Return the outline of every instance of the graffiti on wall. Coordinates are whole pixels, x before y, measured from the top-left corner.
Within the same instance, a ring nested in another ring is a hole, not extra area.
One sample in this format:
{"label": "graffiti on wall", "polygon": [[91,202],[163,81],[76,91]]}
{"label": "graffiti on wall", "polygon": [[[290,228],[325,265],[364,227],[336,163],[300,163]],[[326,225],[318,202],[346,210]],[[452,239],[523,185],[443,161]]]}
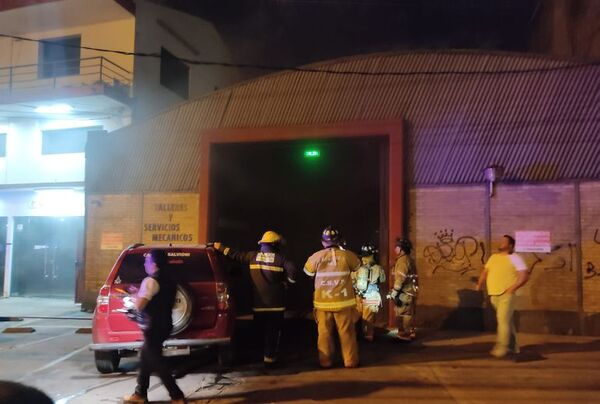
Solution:
{"label": "graffiti on wall", "polygon": [[551,252],[542,256],[537,253],[531,253],[535,261],[530,266],[530,273],[537,269],[541,269],[545,271],[566,270],[572,272],[574,268],[574,263],[576,251],[576,245],[572,243],[565,244],[561,244],[553,246]]}
{"label": "graffiti on wall", "polygon": [[[586,264],[586,274],[583,279],[590,279],[600,275],[600,268],[592,262],[588,261]],[[594,235],[593,241],[597,244],[600,245],[600,229],[596,229]]]}
{"label": "graffiti on wall", "polygon": [[485,247],[484,243],[469,235],[459,237],[455,241],[454,234],[454,230],[444,229],[434,233],[436,240],[434,244],[427,245],[422,252],[426,262],[431,267],[431,273],[434,274],[439,270],[453,272],[463,275],[468,272],[482,268],[484,263],[485,251]]}

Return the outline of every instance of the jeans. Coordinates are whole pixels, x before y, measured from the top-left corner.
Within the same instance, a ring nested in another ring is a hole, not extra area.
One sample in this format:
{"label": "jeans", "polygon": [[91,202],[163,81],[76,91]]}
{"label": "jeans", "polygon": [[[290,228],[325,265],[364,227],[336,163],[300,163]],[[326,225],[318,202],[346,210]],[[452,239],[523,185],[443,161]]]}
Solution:
{"label": "jeans", "polygon": [[150,376],[152,372],[156,372],[160,378],[163,384],[168,391],[171,399],[175,400],[184,398],[184,395],[177,385],[174,378],[171,374],[170,370],[162,355],[162,347],[163,343],[168,336],[163,333],[156,333],[150,332],[144,334],[144,343],[141,350],[140,361],[140,367],[137,379],[137,384],[135,392],[142,397],[147,397]]}
{"label": "jeans", "polygon": [[499,356],[505,355],[509,352],[518,353],[519,349],[517,343],[516,328],[514,324],[514,318],[515,295],[511,293],[505,293],[501,295],[490,296],[491,303],[496,311],[497,327],[497,335],[496,344],[492,352]]}

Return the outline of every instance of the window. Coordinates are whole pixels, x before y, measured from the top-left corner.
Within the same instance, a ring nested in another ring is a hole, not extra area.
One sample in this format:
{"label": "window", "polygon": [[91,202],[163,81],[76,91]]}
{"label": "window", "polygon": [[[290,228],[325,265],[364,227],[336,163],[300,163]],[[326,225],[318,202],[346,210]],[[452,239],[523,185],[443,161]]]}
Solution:
{"label": "window", "polygon": [[[214,274],[207,256],[205,252],[191,252],[183,250],[168,250],[168,265],[164,270],[168,271],[173,279],[179,283],[202,282],[214,282]],[[144,254],[140,252],[127,254],[121,263],[115,283],[135,284],[140,283],[147,275],[144,268]]]}
{"label": "window", "polygon": [[6,157],[6,145],[7,135],[4,133],[0,133],[0,157]]}
{"label": "window", "polygon": [[189,66],[178,59],[164,48],[161,48],[160,80],[160,84],[174,92],[186,100],[189,95]]}
{"label": "window", "polygon": [[38,74],[39,78],[49,78],[76,75],[80,75],[81,43],[81,35],[61,38],[47,39],[40,43],[39,54],[39,67]]}
{"label": "window", "polygon": [[85,153],[85,147],[88,131],[101,130],[102,126],[97,126],[95,127],[89,127],[69,129],[53,130],[42,131],[42,154]]}

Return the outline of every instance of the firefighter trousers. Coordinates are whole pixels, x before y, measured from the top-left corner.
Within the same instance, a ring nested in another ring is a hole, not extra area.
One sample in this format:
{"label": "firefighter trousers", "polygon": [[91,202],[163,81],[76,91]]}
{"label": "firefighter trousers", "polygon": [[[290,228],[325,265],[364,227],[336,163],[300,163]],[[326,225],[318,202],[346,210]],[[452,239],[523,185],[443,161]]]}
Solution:
{"label": "firefighter trousers", "polygon": [[277,357],[284,317],[284,311],[256,311],[254,314],[255,321],[262,332],[264,344],[263,348],[264,352],[263,361],[267,364],[275,363],[277,361]]}
{"label": "firefighter trousers", "polygon": [[344,366],[349,368],[358,366],[359,362],[358,345],[357,341],[355,324],[357,320],[357,311],[353,306],[339,311],[326,311],[319,309],[315,309],[315,317],[318,327],[318,350],[319,362],[321,366],[327,368],[333,366],[333,356],[335,352],[335,335],[336,329],[339,336]]}
{"label": "firefighter trousers", "polygon": [[374,339],[375,324],[375,320],[377,312],[374,312],[371,307],[371,306],[364,303],[362,298],[357,297],[357,311],[360,315],[361,321],[360,327],[362,335],[366,340],[371,341]]}

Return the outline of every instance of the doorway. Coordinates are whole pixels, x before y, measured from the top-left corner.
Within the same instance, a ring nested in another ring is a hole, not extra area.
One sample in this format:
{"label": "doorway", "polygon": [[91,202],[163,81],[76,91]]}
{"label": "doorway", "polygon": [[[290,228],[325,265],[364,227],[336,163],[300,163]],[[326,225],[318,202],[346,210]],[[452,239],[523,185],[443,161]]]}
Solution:
{"label": "doorway", "polygon": [[[266,153],[280,148],[281,154],[294,157],[285,163],[290,167],[294,164],[293,160],[304,156],[304,152],[319,151],[319,162],[316,166],[295,167],[296,175],[304,171],[305,178],[325,178],[323,182],[329,182],[329,176],[343,175],[344,170],[336,170],[329,172],[323,168],[335,166],[334,162],[346,164],[350,161],[336,155],[339,150],[348,150],[351,154],[361,150],[363,155],[370,155],[378,147],[378,161],[376,171],[372,171],[370,167],[365,169],[366,176],[373,178],[373,172],[377,173],[375,186],[379,207],[369,212],[360,211],[359,220],[355,219],[358,205],[352,202],[345,206],[350,211],[309,208],[297,209],[293,212],[309,210],[318,211],[307,223],[300,219],[285,221],[304,228],[301,233],[294,229],[290,232],[284,225],[280,230],[288,239],[288,245],[296,241],[295,251],[290,254],[301,270],[307,256],[320,248],[320,234],[324,225],[333,224],[339,226],[351,248],[359,248],[366,234],[374,238],[373,233],[380,235],[378,240],[374,240],[379,246],[381,263],[387,266],[393,253],[394,238],[405,234],[404,205],[405,201],[404,180],[403,121],[378,121],[329,124],[303,127],[244,128],[207,131],[201,134],[202,140],[199,191],[200,200],[199,211],[199,229],[200,241],[215,241],[216,236],[225,236],[224,243],[231,237],[235,247],[247,249],[256,248],[256,242],[268,224],[278,225],[268,214],[255,218],[247,212],[235,214],[241,219],[218,218],[218,209],[233,211],[231,207],[219,208],[220,204],[228,204],[223,195],[239,196],[251,189],[245,183],[256,183],[256,177],[248,179],[248,173],[256,172],[247,164],[263,165]],[[244,160],[253,154],[258,149],[254,162],[247,162],[245,166],[233,162],[229,164],[223,161],[224,153],[239,153]],[[217,185],[219,179],[215,176],[238,178],[233,191],[220,189],[230,186],[225,183]],[[320,201],[308,192],[297,192],[298,198],[305,202],[310,196],[312,201]],[[224,164],[226,170],[237,170],[232,173],[215,173]],[[376,231],[370,224],[376,215],[379,219]],[[336,195],[335,186],[328,190],[323,186],[324,192]],[[360,171],[350,167],[349,171],[360,177]],[[238,200],[235,204],[241,211],[245,204]],[[303,238],[294,235],[290,242],[289,234],[308,234]],[[259,193],[267,191],[254,188],[252,192]],[[367,185],[373,189],[374,182],[366,181]],[[388,321],[393,321],[392,313],[388,312]],[[306,189],[313,189],[317,185],[311,184]],[[374,207],[372,200],[365,206]],[[343,218],[349,216],[355,218],[347,221]],[[286,210],[294,206],[288,203]],[[336,219],[344,223],[332,223]],[[307,215],[294,213],[303,218]],[[276,160],[282,157],[268,157]],[[355,229],[353,222],[359,223]],[[371,152],[365,153],[363,147]],[[331,201],[336,198],[325,199]]]}

